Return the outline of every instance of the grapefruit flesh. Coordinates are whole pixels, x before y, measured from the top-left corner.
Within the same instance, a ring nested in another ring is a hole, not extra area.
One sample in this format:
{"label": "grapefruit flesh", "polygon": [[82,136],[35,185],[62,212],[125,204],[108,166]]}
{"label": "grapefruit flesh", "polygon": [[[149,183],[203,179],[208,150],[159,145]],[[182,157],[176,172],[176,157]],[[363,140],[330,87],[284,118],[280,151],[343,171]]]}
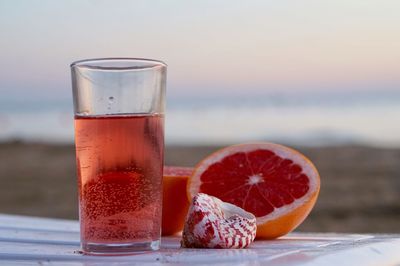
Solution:
{"label": "grapefruit flesh", "polygon": [[320,184],[319,174],[314,166],[305,156],[290,148],[281,145],[269,143],[257,143],[230,146],[214,153],[199,163],[196,167],[188,183],[188,197],[191,198],[199,192],[208,194],[238,206],[255,215],[257,219],[257,238],[272,239],[284,235],[296,228],[308,215],[315,203],[319,192]]}
{"label": "grapefruit flesh", "polygon": [[184,223],[189,206],[189,202],[185,193],[187,185],[187,181],[189,177],[193,172],[193,168],[183,167],[165,166],[163,176],[163,200],[162,223],[162,235],[172,235],[177,233],[183,230]]}

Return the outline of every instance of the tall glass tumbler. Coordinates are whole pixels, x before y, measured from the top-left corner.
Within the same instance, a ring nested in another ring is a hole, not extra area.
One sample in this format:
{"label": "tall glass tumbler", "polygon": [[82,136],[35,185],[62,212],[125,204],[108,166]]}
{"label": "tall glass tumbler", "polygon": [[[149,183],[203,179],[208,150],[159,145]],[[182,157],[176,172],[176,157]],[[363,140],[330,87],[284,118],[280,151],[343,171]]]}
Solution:
{"label": "tall glass tumbler", "polygon": [[166,66],[163,62],[145,59],[116,58],[77,61],[71,64],[75,120],[75,138],[77,169],[79,192],[79,210],[81,234],[81,245],[84,252],[90,254],[123,254],[146,250],[157,250],[160,244],[162,201],[162,179],[164,148],[164,123]]}

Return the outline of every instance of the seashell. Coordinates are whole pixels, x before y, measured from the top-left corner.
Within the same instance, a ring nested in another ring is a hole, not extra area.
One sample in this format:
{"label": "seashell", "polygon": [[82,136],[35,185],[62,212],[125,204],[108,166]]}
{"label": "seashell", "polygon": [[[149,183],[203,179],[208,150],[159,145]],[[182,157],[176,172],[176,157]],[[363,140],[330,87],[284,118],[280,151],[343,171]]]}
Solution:
{"label": "seashell", "polygon": [[198,193],[193,199],[187,215],[182,237],[181,246],[187,248],[244,248],[248,246],[254,241],[256,234],[256,219],[254,215],[232,204],[224,202],[217,198],[203,193]]}

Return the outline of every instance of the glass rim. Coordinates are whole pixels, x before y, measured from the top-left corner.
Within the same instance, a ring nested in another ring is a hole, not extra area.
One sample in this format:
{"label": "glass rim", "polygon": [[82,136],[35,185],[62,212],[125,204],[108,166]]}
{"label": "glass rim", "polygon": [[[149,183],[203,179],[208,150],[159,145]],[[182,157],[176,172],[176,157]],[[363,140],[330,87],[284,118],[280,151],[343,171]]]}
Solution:
{"label": "glass rim", "polygon": [[[75,67],[92,69],[97,70],[141,70],[157,68],[161,67],[167,67],[167,64],[160,60],[149,59],[145,58],[140,58],[118,57],[112,57],[108,58],[100,58],[84,59],[75,61],[70,64],[70,68],[75,68]],[[117,66],[111,64],[119,61],[125,63],[132,63],[125,66]],[[101,63],[110,63],[110,66],[105,65],[101,65]]]}

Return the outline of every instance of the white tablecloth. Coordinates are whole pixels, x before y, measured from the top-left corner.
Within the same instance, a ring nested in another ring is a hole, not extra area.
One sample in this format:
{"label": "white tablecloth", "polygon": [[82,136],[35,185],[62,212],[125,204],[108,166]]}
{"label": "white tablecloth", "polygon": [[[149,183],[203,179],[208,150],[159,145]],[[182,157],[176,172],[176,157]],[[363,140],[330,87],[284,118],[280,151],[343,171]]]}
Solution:
{"label": "white tablecloth", "polygon": [[79,227],[77,221],[41,218],[0,214],[0,265],[158,265],[162,264],[171,265],[266,265],[274,266],[281,265],[341,265],[400,265],[400,235],[349,234],[321,233],[293,233],[279,239],[271,241],[255,241],[248,249],[236,250],[183,249],[179,247],[180,237],[163,237],[161,250],[154,252],[145,252],[127,256],[92,256],[82,255],[79,251]]}

